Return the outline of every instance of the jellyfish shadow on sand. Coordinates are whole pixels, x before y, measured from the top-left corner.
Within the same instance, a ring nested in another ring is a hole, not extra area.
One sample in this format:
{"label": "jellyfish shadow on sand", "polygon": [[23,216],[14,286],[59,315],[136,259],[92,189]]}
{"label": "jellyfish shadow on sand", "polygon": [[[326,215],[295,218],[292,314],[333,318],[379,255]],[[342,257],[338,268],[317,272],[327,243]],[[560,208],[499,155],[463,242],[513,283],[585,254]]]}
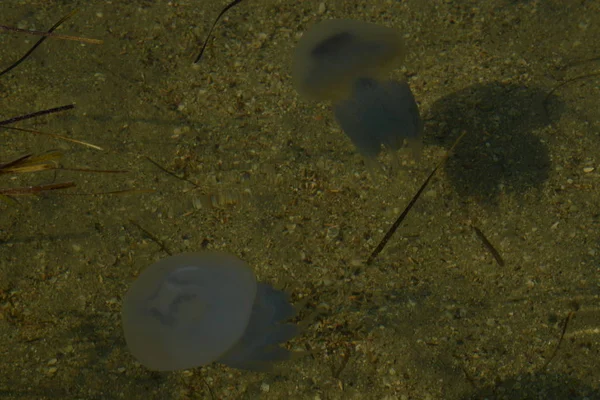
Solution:
{"label": "jellyfish shadow on sand", "polygon": [[[539,187],[547,178],[550,166],[550,159],[547,148],[538,131],[551,124],[544,108],[547,93],[540,88],[495,82],[472,86],[444,97],[434,103],[426,116],[425,144],[442,145],[448,148],[460,133],[467,132],[446,166],[446,171],[452,185],[460,196],[471,198],[482,203],[495,204],[499,195],[507,193],[525,194],[531,188]],[[559,99],[555,97],[549,99],[555,105],[554,112],[563,113],[564,105]]]}
{"label": "jellyfish shadow on sand", "polygon": [[557,400],[570,400],[599,399],[600,395],[599,391],[583,383],[578,380],[564,375],[547,372],[537,371],[537,373],[515,376],[487,387],[482,388],[475,393],[463,398],[463,400],[488,399],[490,400],[503,399],[534,399]]}

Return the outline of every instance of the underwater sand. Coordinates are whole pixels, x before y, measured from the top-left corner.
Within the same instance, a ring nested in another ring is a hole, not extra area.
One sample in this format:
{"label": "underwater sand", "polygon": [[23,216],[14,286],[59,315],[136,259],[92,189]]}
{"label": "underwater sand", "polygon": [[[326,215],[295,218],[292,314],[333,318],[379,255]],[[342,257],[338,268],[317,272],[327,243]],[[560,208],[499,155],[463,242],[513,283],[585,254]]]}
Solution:
{"label": "underwater sand", "polygon": [[[551,89],[567,79],[597,72],[600,65],[600,2],[563,0],[527,1],[371,0],[367,1],[259,0],[243,2],[229,11],[217,26],[203,61],[191,67],[212,22],[226,2],[200,1],[8,1],[0,2],[0,25],[45,31],[76,6],[80,11],[56,32],[105,40],[101,46],[49,38],[21,65],[0,79],[0,120],[74,102],[75,110],[21,122],[14,126],[65,135],[103,147],[101,151],[39,135],[0,129],[0,162],[52,150],[63,151],[63,167],[130,171],[125,174],[56,171],[0,176],[0,188],[75,181],[77,188],[0,203],[0,399],[460,399],[600,399],[600,89],[598,76],[565,84],[544,101]],[[151,373],[135,362],[125,346],[120,319],[121,299],[134,278],[146,267],[167,254],[140,226],[174,253],[210,249],[231,252],[247,261],[261,280],[288,291],[307,327],[289,348],[312,353],[281,365],[271,374],[244,372],[218,365],[172,373]],[[290,77],[292,51],[302,32],[313,23],[326,18],[352,18],[395,27],[405,33],[409,57],[389,78],[408,77],[425,122],[424,153],[419,162],[372,179],[363,160],[335,122],[330,104],[303,101],[293,89]],[[364,261],[457,136],[465,130],[467,134],[445,168],[439,172],[380,256],[368,267]],[[1,32],[0,37],[0,70],[19,59],[38,37]],[[471,226],[479,228],[503,257],[506,265],[500,267]],[[72,195],[68,193],[101,193],[128,189],[154,190],[150,193]],[[148,158],[196,185],[175,178],[148,162]],[[559,350],[555,353],[567,316],[572,315]]]}

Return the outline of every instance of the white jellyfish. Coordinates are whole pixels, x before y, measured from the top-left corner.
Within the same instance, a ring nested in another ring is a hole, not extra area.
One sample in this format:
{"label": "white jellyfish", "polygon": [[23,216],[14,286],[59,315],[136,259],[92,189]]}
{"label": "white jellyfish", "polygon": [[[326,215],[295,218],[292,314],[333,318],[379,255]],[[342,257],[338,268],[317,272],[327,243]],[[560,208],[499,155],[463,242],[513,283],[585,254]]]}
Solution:
{"label": "white jellyfish", "polygon": [[300,95],[310,100],[333,101],[336,119],[343,130],[371,166],[384,145],[395,158],[395,151],[407,144],[411,147],[413,157],[418,158],[422,143],[422,125],[417,104],[407,83],[386,80],[385,76],[405,55],[405,48],[400,33],[394,29],[364,22],[348,20],[327,20],[314,25],[303,35],[296,48],[293,60],[292,75],[294,86]]}
{"label": "white jellyfish", "polygon": [[368,160],[372,160],[380,153],[383,145],[392,155],[406,144],[412,150],[413,158],[418,159],[421,151],[423,126],[415,99],[407,83],[388,80],[383,83],[372,79],[360,78],[355,81],[354,89],[351,97],[340,101],[334,105],[335,116],[340,126],[361,154]]}
{"label": "white jellyfish", "polygon": [[134,281],[124,298],[122,310],[122,324],[127,345],[134,357],[143,365],[151,370],[166,371],[193,368],[213,362],[219,362],[235,368],[254,370],[269,370],[274,362],[289,359],[292,353],[280,346],[299,332],[297,325],[283,323],[295,315],[295,309],[291,306],[285,293],[262,283],[257,283],[253,272],[245,262],[232,255],[215,252],[185,253],[165,258],[150,266]]}
{"label": "white jellyfish", "polygon": [[405,55],[404,44],[400,33],[394,29],[370,23],[352,20],[335,19],[320,22],[310,28],[302,37],[296,47],[293,58],[292,75],[294,85],[297,91],[306,99],[322,101],[326,100],[335,101],[346,98],[351,94],[355,80],[361,78],[382,79]]}

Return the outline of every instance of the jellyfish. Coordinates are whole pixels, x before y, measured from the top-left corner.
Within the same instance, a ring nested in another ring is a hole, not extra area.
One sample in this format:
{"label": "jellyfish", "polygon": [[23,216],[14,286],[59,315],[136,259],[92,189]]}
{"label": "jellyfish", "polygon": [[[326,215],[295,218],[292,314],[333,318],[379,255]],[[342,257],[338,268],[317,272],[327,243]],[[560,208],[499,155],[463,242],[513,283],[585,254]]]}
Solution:
{"label": "jellyfish", "polygon": [[405,56],[405,47],[400,33],[394,29],[370,23],[352,20],[325,20],[311,27],[302,37],[296,47],[293,58],[292,77],[294,86],[300,95],[310,100],[323,101],[336,101],[350,96],[357,78],[383,79]]}
{"label": "jellyfish", "polygon": [[292,72],[293,84],[300,95],[308,100],[332,101],[336,120],[342,129],[365,159],[370,170],[383,147],[387,148],[397,162],[395,153],[406,144],[411,148],[413,157],[418,159],[422,145],[422,124],[417,104],[407,82],[387,80],[385,76],[405,55],[405,48],[400,33],[394,29],[364,22],[348,20],[327,20],[317,24],[307,31],[298,43],[294,54]]}
{"label": "jellyfish", "polygon": [[217,252],[182,253],[163,259],[148,267],[133,283],[124,298],[122,309],[122,324],[127,345],[133,356],[148,369],[159,371],[169,371],[193,368],[216,362],[235,368],[258,371],[269,371],[276,362],[289,359],[292,353],[280,345],[299,334],[298,326],[284,322],[295,315],[295,309],[289,302],[287,294],[264,283],[257,282],[251,268],[243,261],[233,255]]}
{"label": "jellyfish", "polygon": [[408,84],[402,81],[398,82],[390,80],[382,82],[372,79],[360,78],[355,81],[353,93],[350,98],[340,101],[334,105],[334,114],[339,125],[365,159],[374,160],[384,147],[392,154],[406,145],[411,149],[412,155],[416,160],[419,156],[422,144],[422,131],[423,127],[416,102]]}

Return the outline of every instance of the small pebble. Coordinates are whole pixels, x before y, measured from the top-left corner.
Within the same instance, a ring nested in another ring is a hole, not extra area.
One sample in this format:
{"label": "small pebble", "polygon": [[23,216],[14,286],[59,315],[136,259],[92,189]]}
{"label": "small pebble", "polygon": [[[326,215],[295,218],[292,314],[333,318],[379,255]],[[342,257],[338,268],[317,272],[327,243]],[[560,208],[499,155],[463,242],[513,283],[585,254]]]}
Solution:
{"label": "small pebble", "polygon": [[590,173],[594,171],[596,169],[593,167],[584,167],[583,170],[584,173]]}
{"label": "small pebble", "polygon": [[326,232],[326,239],[328,240],[332,240],[336,239],[339,236],[340,232],[340,228],[337,226],[332,226],[328,228]]}
{"label": "small pebble", "polygon": [[193,207],[197,210],[203,208],[202,199],[197,197],[196,196],[193,200]]}
{"label": "small pebble", "polygon": [[290,233],[294,232],[296,228],[297,225],[295,224],[286,224],[286,231]]}

